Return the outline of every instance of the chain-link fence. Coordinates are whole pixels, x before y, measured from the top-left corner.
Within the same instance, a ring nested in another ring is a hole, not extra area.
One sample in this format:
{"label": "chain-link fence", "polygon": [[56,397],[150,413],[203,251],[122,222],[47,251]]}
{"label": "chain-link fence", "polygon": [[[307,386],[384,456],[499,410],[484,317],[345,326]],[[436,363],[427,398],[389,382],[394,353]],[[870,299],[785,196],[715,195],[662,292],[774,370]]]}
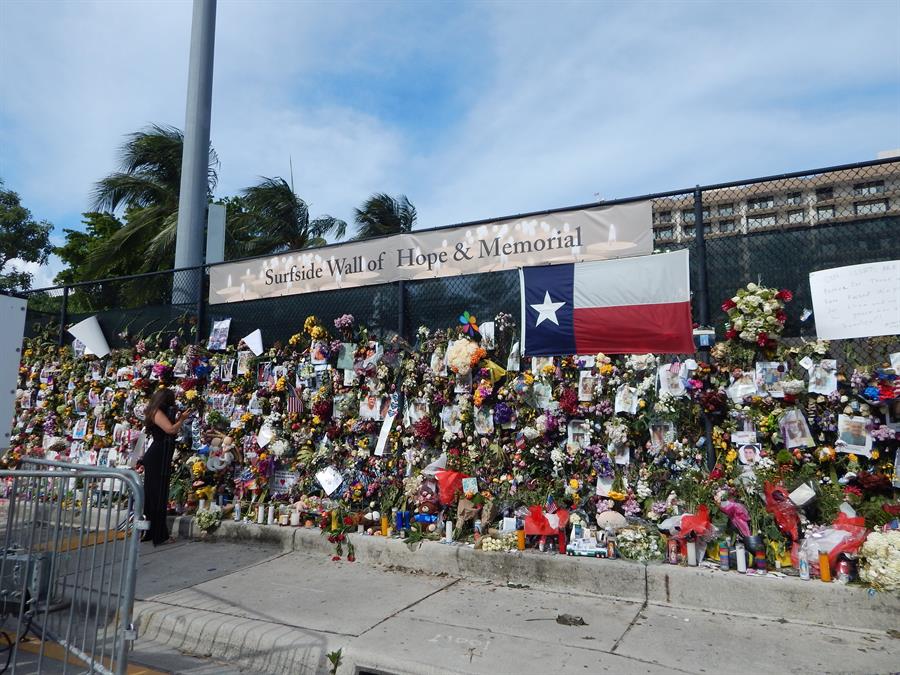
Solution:
{"label": "chain-link fence", "polygon": [[[803,318],[812,307],[808,278],[809,272],[846,265],[900,259],[900,158],[889,159],[616,200],[622,202],[652,199],[655,248],[658,252],[690,248],[694,320],[721,329],[726,318],[719,305],[749,281],[792,290],[796,298],[788,307],[785,334],[790,340],[816,336],[814,317]],[[231,335],[237,339],[260,327],[267,343],[285,340],[301,329],[306,316],[316,315],[329,326],[334,318],[348,312],[377,334],[399,333],[411,339],[420,324],[435,328],[455,325],[461,312],[467,310],[484,322],[502,311],[520,317],[520,295],[517,271],[438,278],[205,306],[207,275],[200,276],[195,268],[93,282],[32,292],[29,298],[29,328],[70,323],[97,313],[112,345],[120,344],[118,333],[184,332],[192,322],[201,326],[201,339],[207,334],[211,319],[232,318]],[[900,347],[897,336],[864,343],[844,340],[839,346],[850,362],[878,362]]]}

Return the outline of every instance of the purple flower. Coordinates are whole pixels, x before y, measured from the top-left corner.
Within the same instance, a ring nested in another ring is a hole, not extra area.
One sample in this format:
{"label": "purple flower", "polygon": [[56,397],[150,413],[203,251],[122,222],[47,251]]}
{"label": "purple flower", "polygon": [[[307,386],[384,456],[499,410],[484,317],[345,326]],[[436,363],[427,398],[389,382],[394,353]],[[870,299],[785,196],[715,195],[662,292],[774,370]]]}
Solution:
{"label": "purple flower", "polygon": [[353,325],[355,320],[352,314],[344,314],[334,320],[334,324],[337,329],[342,330],[349,330]]}
{"label": "purple flower", "polygon": [[494,419],[495,423],[500,425],[508,423],[512,421],[514,413],[513,409],[510,406],[503,402],[498,402],[494,408]]}
{"label": "purple flower", "polygon": [[641,508],[637,500],[630,496],[623,504],[623,511],[626,516],[634,516],[640,514]]}

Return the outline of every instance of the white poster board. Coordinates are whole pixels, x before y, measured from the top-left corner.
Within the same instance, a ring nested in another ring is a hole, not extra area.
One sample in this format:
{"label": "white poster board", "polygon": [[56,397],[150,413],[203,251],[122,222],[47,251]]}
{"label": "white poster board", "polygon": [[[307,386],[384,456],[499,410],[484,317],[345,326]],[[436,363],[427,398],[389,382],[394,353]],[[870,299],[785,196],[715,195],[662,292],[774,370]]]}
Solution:
{"label": "white poster board", "polygon": [[820,339],[846,339],[900,334],[900,260],[841,267],[810,273],[810,284],[817,334]]}
{"label": "white poster board", "polygon": [[0,433],[0,450],[6,450],[9,446],[9,441],[15,409],[15,394],[21,355],[21,349],[24,332],[27,301],[22,299],[0,294],[0,316],[4,317],[0,325]]}

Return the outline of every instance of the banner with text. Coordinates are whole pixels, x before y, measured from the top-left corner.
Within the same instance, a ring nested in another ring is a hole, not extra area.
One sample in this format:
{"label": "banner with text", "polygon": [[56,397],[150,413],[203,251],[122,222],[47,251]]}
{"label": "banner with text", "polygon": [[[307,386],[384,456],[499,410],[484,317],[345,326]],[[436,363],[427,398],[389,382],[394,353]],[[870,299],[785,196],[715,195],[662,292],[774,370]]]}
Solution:
{"label": "banner with text", "polygon": [[600,260],[651,254],[653,245],[651,203],[645,201],[605,207],[595,207],[530,217],[505,219],[490,223],[400,234],[388,237],[291,252],[249,260],[212,266],[210,270],[209,304],[228,303],[407,280],[427,279],[515,269],[528,266]]}

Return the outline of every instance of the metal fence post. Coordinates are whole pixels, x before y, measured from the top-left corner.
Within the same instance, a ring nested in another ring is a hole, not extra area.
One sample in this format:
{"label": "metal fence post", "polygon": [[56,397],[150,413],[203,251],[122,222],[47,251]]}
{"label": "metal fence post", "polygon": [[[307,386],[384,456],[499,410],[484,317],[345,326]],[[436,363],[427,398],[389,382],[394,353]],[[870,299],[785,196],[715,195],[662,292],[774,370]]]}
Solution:
{"label": "metal fence post", "polygon": [[58,345],[62,346],[65,344],[66,328],[68,308],[68,304],[69,286],[64,286],[63,291],[60,314],[60,322],[58,340]]}
{"label": "metal fence post", "polygon": [[[702,192],[698,185],[694,191],[694,214],[696,238],[696,262],[698,273],[697,304],[698,310],[698,323],[704,328],[709,326],[710,316],[707,261],[706,256],[705,225],[703,214]],[[712,470],[715,464],[715,450],[712,439],[713,427],[709,415],[704,411],[703,416],[707,469]],[[703,361],[709,362],[709,347],[701,347],[699,351]]]}
{"label": "metal fence post", "polygon": [[697,301],[698,313],[698,323],[703,327],[708,327],[710,319],[708,284],[708,275],[706,255],[705,226],[703,215],[702,191],[698,185],[694,191],[694,212],[696,239],[696,251],[698,275]]}
{"label": "metal fence post", "polygon": [[205,293],[206,288],[205,277],[208,269],[204,267],[199,267],[196,272],[197,280],[197,297],[196,320],[196,343],[202,342],[203,336],[203,331],[205,316],[205,304],[206,300]]}
{"label": "metal fence post", "polygon": [[398,280],[398,293],[397,297],[398,301],[397,322],[398,322],[397,329],[399,336],[405,339],[405,325],[406,321],[405,312],[405,284],[404,280]]}

